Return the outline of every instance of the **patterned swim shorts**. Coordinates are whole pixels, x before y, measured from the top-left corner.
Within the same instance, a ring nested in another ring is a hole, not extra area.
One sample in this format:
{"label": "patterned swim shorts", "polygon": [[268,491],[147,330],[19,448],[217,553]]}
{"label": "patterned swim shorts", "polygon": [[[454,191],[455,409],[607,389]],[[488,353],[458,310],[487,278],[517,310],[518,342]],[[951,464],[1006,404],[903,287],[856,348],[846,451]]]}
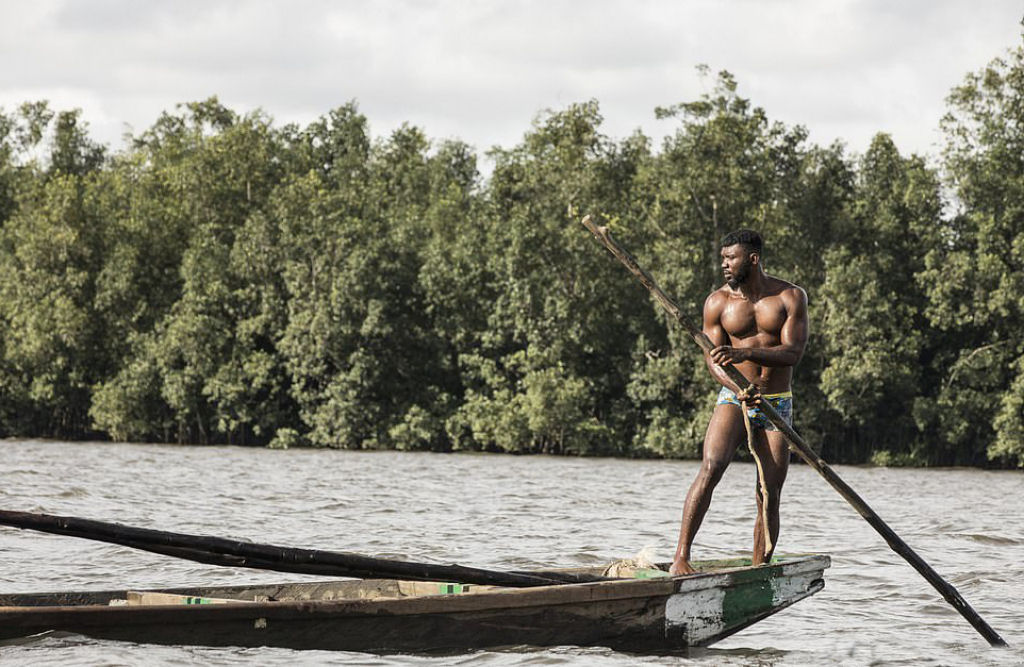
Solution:
{"label": "patterned swim shorts", "polygon": [[[773,394],[762,394],[762,400],[768,401],[787,424],[792,425],[793,405],[792,391]],[[752,426],[769,431],[779,431],[770,421],[760,408],[752,408],[747,410]],[[726,404],[741,406],[741,404],[737,399],[735,393],[726,387],[722,387],[717,398],[717,405]]]}

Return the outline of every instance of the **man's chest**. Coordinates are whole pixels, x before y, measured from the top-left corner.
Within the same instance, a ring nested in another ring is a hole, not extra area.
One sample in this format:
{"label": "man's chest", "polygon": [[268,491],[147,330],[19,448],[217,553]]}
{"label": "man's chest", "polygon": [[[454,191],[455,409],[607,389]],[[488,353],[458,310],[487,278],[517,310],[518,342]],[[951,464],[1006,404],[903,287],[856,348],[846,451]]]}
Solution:
{"label": "man's chest", "polygon": [[722,326],[729,335],[735,338],[743,338],[760,334],[766,334],[777,337],[780,333],[786,317],[786,311],[780,299],[776,298],[764,298],[754,303],[744,299],[731,299],[722,312],[721,319]]}

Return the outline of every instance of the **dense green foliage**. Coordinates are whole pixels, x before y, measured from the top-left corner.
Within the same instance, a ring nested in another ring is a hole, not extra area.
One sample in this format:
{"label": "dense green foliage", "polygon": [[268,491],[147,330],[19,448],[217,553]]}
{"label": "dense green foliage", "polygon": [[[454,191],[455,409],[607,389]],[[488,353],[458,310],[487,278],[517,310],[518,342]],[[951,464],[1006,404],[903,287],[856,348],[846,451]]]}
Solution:
{"label": "dense green foliage", "polygon": [[1024,129],[1024,48],[965,80],[950,96],[940,163],[905,155],[882,133],[862,156],[811,144],[803,127],[780,124],[737,94],[733,77],[723,72],[703,99],[656,110],[675,130],[659,149],[640,133],[617,142],[602,134],[599,106],[593,101],[540,115],[518,145],[489,152],[494,172],[482,178],[473,149],[457,141],[434,142],[412,126],[375,140],[354,103],[335,109],[307,127],[277,127],[262,113],[240,116],[214,99],[182,106],[113,154],[90,140],[77,112],[52,113],[45,103],[31,103],[0,118],[0,435],[327,447],[461,450],[696,457],[715,391],[696,349],[577,222],[584,213],[599,214],[684,308],[697,315],[707,293],[720,282],[716,240],[732,227],[751,226],[765,233],[768,271],[804,286],[809,294],[813,336],[796,376],[797,428],[832,461],[1024,466]]}

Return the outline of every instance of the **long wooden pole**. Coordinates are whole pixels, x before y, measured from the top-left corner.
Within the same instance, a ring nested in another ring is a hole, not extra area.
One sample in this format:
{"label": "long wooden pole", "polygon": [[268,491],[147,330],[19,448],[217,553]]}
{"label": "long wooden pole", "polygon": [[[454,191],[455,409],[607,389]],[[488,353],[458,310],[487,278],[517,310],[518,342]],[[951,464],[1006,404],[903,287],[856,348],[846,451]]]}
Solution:
{"label": "long wooden pole", "polygon": [[354,554],[266,545],[209,536],[200,536],[133,527],[120,524],[63,516],[0,510],[0,524],[15,527],[112,543],[160,554],[216,565],[263,569],[294,573],[361,578],[390,578],[410,580],[447,581],[472,584],[525,587],[606,580],[606,577],[546,572],[541,575],[519,572],[503,572],[460,566],[386,560]]}
{"label": "long wooden pole", "polygon": [[[916,570],[993,646],[1006,646],[1006,642],[965,600],[957,590],[937,573],[882,520],[879,516],[824,460],[817,456],[796,431],[784,421],[768,402],[762,401],[760,408],[768,418],[785,436],[793,450],[818,473],[883,537],[892,550],[902,557]],[[647,288],[658,303],[686,330],[706,354],[715,347],[709,338],[684,316],[679,306],[662,291],[651,275],[642,268],[633,257],[613,240],[606,226],[597,226],[589,215],[582,220],[583,225]],[[750,383],[734,366],[727,366],[722,368],[741,389]]]}

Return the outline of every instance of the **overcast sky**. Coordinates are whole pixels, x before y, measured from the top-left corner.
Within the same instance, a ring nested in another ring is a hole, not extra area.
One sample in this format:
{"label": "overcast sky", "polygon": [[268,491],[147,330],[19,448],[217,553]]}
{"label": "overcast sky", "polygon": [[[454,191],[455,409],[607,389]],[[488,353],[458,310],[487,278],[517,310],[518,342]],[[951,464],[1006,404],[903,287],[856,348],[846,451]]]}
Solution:
{"label": "overcast sky", "polygon": [[0,0],[0,106],[10,112],[26,100],[48,99],[56,109],[81,108],[95,138],[119,149],[124,131],[141,132],[178,103],[216,96],[239,113],[261,108],[279,122],[306,122],[355,99],[377,137],[406,122],[419,126],[432,138],[460,138],[481,149],[517,144],[538,112],[594,98],[601,102],[605,134],[622,138],[638,128],[657,139],[673,129],[674,120],[655,121],[653,107],[697,99],[707,86],[695,73],[698,63],[733,72],[741,95],[766,109],[770,119],[807,126],[815,143],[843,140],[852,151],[863,151],[874,132],[890,132],[903,152],[935,153],[939,140],[938,125],[949,90],[992,59],[1021,44],[1023,0],[764,0],[586,1],[328,0],[256,1],[210,0]]}

